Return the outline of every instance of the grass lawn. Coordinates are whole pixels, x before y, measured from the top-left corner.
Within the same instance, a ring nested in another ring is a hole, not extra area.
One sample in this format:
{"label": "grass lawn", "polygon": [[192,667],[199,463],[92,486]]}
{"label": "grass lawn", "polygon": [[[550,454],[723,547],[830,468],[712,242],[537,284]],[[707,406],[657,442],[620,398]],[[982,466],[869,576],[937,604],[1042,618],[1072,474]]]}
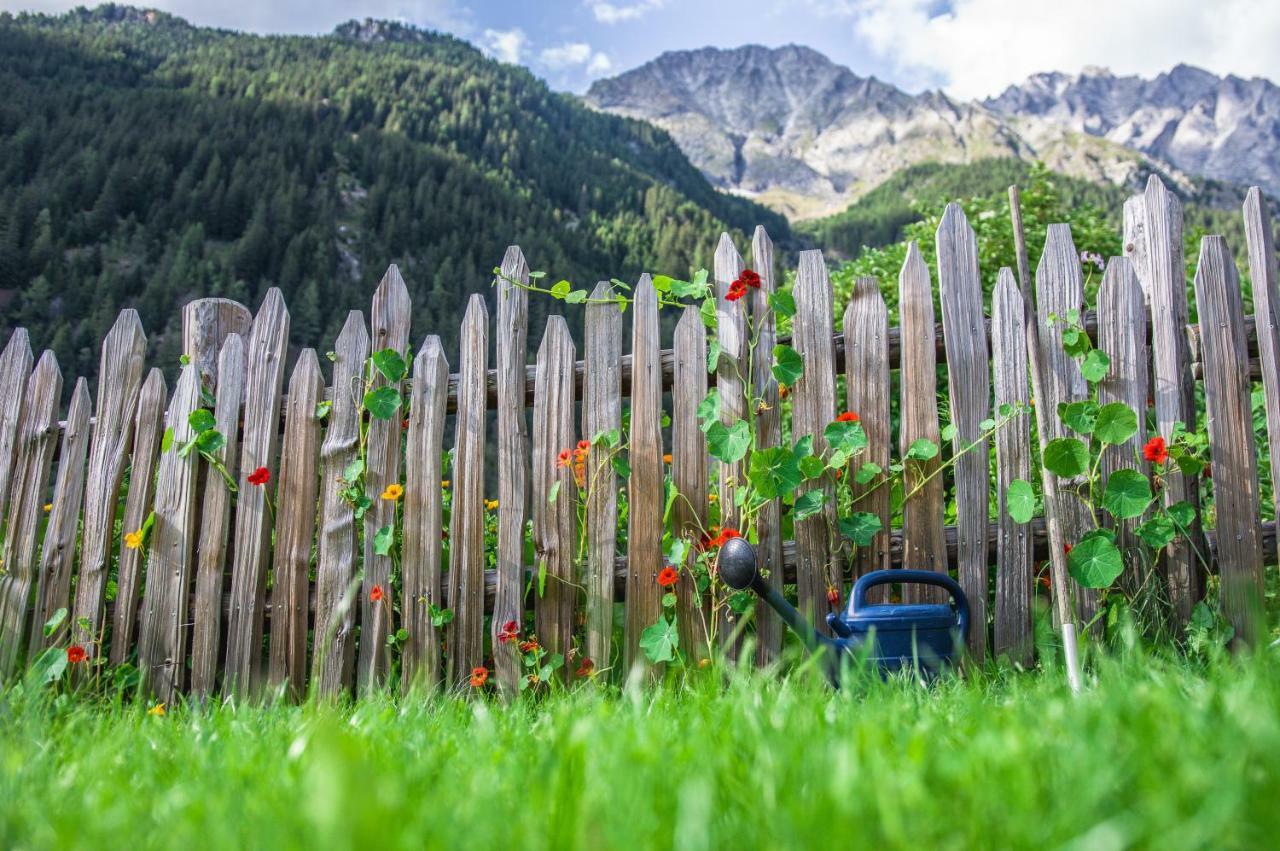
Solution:
{"label": "grass lawn", "polygon": [[1273,648],[1252,659],[1198,667],[1141,657],[1095,660],[1086,692],[1073,700],[1056,673],[995,673],[923,687],[902,681],[859,683],[837,693],[801,673],[791,677],[743,675],[630,691],[585,689],[507,708],[488,701],[371,698],[349,707],[173,708],[163,717],[147,715],[143,703],[97,703],[9,692],[0,703],[0,848],[419,848],[428,847],[637,848],[880,847],[903,848],[1274,848],[1280,836],[1280,650]]}

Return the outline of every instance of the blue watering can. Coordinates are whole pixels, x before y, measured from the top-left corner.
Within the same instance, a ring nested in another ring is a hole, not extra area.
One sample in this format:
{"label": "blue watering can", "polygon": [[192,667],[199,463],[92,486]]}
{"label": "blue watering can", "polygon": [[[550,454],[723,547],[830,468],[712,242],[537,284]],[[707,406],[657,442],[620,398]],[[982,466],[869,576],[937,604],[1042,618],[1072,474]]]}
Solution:
{"label": "blue watering can", "polygon": [[[945,574],[931,571],[903,569],[873,571],[861,577],[854,585],[846,611],[827,614],[827,622],[836,637],[820,635],[784,597],[760,578],[756,551],[745,539],[735,538],[724,543],[717,557],[719,576],[734,590],[751,590],[773,608],[813,653],[823,650],[827,676],[837,686],[841,662],[851,657],[864,658],[886,675],[907,668],[932,676],[945,667],[956,665],[963,652],[969,628],[968,602],[958,583]],[[871,587],[893,583],[930,585],[946,589],[954,604],[868,604],[866,598]]]}

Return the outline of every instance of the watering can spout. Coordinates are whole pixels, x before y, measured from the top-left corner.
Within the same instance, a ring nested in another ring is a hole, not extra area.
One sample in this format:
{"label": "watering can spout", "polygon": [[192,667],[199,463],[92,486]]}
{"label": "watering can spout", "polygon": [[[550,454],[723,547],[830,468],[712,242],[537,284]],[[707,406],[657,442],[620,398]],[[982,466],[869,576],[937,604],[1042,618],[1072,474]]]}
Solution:
{"label": "watering can spout", "polygon": [[834,664],[840,645],[829,637],[820,634],[778,590],[764,581],[759,572],[757,554],[753,546],[742,538],[731,538],[723,544],[717,557],[717,568],[720,578],[733,590],[750,590],[767,603],[800,638],[806,647],[812,652],[827,649],[829,662]]}

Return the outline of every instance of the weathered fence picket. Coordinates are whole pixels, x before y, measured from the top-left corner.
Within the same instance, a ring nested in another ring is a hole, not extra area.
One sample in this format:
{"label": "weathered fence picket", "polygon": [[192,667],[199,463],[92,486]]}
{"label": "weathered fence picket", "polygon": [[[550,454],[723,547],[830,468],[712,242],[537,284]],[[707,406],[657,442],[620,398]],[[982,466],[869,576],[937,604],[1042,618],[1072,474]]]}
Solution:
{"label": "weathered fence picket", "polygon": [[[679,495],[673,508],[674,528],[680,535],[699,543],[707,533],[708,515],[707,484],[708,479],[706,442],[696,412],[708,390],[707,349],[706,329],[696,307],[685,307],[676,328],[674,342],[675,378],[672,388],[672,481]],[[702,634],[709,615],[698,593],[692,573],[685,569],[680,575],[677,612],[680,646],[697,658],[705,657],[707,648]],[[682,566],[690,569],[698,555],[697,547],[691,547]],[[780,538],[776,570],[781,571]],[[767,555],[762,544],[762,563]]]}
{"label": "weathered fence picket", "polygon": [[574,571],[575,522],[574,497],[576,487],[571,466],[558,461],[559,452],[568,451],[575,443],[573,367],[576,355],[573,341],[563,316],[549,316],[538,352],[533,419],[532,489],[533,542],[536,565],[535,627],[538,639],[549,654],[558,654],[567,662],[560,674],[565,681],[571,678],[573,668],[568,663],[572,647],[573,617],[578,591]]}
{"label": "weathered fence picket", "polygon": [[32,367],[33,357],[28,334],[25,329],[17,328],[12,333],[0,359],[0,398],[15,401],[0,408],[0,518],[7,517],[9,490],[12,483],[18,446],[18,433],[23,407],[24,390]]}
{"label": "weathered fence picket", "polygon": [[[144,526],[153,506],[155,472],[163,437],[165,407],[168,395],[166,384],[160,369],[152,368],[140,390],[134,429],[133,451],[119,547],[115,606],[112,619],[110,663],[117,666],[129,658],[133,645],[139,599],[141,592]],[[92,640],[99,640],[100,634],[95,630]]]}
{"label": "weathered fence picket", "polygon": [[[752,320],[751,331],[757,347],[751,364],[753,393],[758,402],[756,417],[756,443],[763,447],[779,445],[781,438],[781,409],[779,388],[771,373],[771,356],[776,343],[776,319],[769,300],[776,291],[773,243],[763,227],[758,226],[753,233],[752,250],[754,270],[760,277],[760,287],[753,293],[751,302]],[[767,584],[780,591],[783,587],[782,554],[783,539],[781,523],[782,513],[781,499],[775,498],[766,503],[758,515],[758,553]],[[762,601],[757,599],[754,612],[757,646],[757,662],[762,666],[776,659],[781,649],[783,625],[777,614]],[[704,491],[695,482],[693,486],[699,492]],[[692,594],[681,586],[686,597]],[[690,599],[690,609],[697,603]],[[705,376],[702,386],[705,395]]]}
{"label": "weathered fence picket", "polygon": [[341,491],[353,484],[344,478],[358,454],[361,428],[358,400],[362,397],[366,363],[370,353],[370,337],[362,311],[351,311],[334,345],[333,385],[332,402],[321,452],[320,530],[317,557],[316,603],[312,676],[314,687],[320,695],[331,698],[350,687],[355,647],[355,595],[357,591],[356,536],[354,508]]}
{"label": "weathered fence picket", "polygon": [[1257,639],[1263,590],[1263,561],[1259,534],[1260,516],[1256,454],[1250,402],[1250,381],[1241,365],[1247,363],[1248,351],[1240,286],[1234,260],[1222,236],[1203,237],[1194,285],[1198,317],[1202,327],[1213,331],[1201,335],[1207,418],[1224,608],[1238,636],[1251,645]]}
{"label": "weathered fence picket", "polygon": [[406,449],[406,487],[404,501],[403,568],[403,624],[409,634],[402,661],[402,679],[405,689],[418,685],[433,689],[439,682],[441,655],[440,631],[432,622],[431,607],[446,608],[441,589],[442,546],[444,531],[442,516],[442,448],[449,367],[439,336],[426,337],[413,365],[409,427]]}
{"label": "weathered fence picket", "polygon": [[[215,691],[222,650],[223,592],[226,577],[227,543],[233,507],[233,493],[229,484],[217,470],[207,469],[200,523],[199,542],[196,563],[195,598],[193,603],[192,660],[191,690],[197,697],[204,697]],[[238,333],[231,333],[223,340],[217,364],[214,416],[217,430],[223,435],[225,445],[211,454],[224,466],[232,483],[239,481],[238,446],[240,412],[245,393],[246,364],[244,338]]]}
{"label": "weathered fence picket", "polygon": [[161,452],[157,466],[153,521],[139,624],[138,647],[138,668],[151,693],[164,702],[170,702],[184,686],[186,634],[189,628],[188,611],[190,584],[194,574],[194,541],[197,512],[196,489],[199,454],[188,446],[194,435],[189,416],[200,406],[200,377],[195,364],[184,366],[165,415],[165,431],[172,443],[173,450]]}
{"label": "weathered fence picket", "polygon": [[648,274],[642,275],[634,290],[632,352],[631,412],[629,453],[630,475],[628,479],[629,519],[627,534],[628,565],[625,610],[625,644],[624,664],[627,670],[648,661],[640,651],[641,632],[657,620],[662,610],[660,601],[662,588],[656,582],[663,564],[662,533],[664,498],[663,443],[661,425],[663,395],[660,362],[660,328],[657,292]]}
{"label": "weathered fence picket", "polygon": [[1248,191],[1244,205],[1244,215],[1253,303],[1255,308],[1254,325],[1262,373],[1272,489],[1273,516],[1280,517],[1280,273],[1277,268],[1272,221],[1264,197],[1257,186]]}
{"label": "weathered fence picket", "polygon": [[959,581],[969,600],[973,627],[969,631],[969,652],[979,663],[985,658],[988,578],[986,547],[988,524],[988,445],[982,424],[991,414],[990,368],[986,334],[983,329],[982,290],[978,267],[976,238],[959,204],[948,204],[937,230],[938,269],[951,404],[951,423],[955,429],[952,452],[963,453],[954,464],[959,542]]}
{"label": "weathered fence picket", "polygon": [[[899,280],[900,351],[900,427],[899,450],[904,464],[905,486],[916,493],[902,505],[904,562],[914,568],[947,573],[948,564],[944,533],[944,482],[939,470],[942,460],[940,452],[928,458],[910,458],[910,449],[918,440],[939,447],[941,443],[937,401],[937,337],[930,273],[915,241],[909,244]],[[910,584],[903,592],[907,603],[935,597],[919,586]]]}
{"label": "weathered fence picket", "polygon": [[[814,454],[822,454],[827,447],[823,432],[836,415],[836,390],[833,336],[834,297],[830,280],[820,250],[801,251],[795,285],[796,315],[794,319],[793,345],[803,359],[804,369],[793,390],[793,440],[812,435]],[[823,494],[823,509],[816,514],[795,523],[797,563],[796,574],[797,592],[801,613],[818,623],[819,630],[829,631],[822,616],[828,611],[828,589],[839,589],[842,583],[842,560],[839,551],[833,549],[830,530],[835,527],[832,482],[826,476],[804,490],[819,489]]]}
{"label": "weathered fence picket", "polygon": [[[1189,344],[1186,332],[1189,312],[1184,268],[1181,202],[1152,174],[1142,197],[1124,205],[1127,254],[1132,246],[1131,258],[1146,295],[1151,312],[1152,374],[1157,433],[1169,440],[1175,422],[1181,422],[1192,432],[1196,426],[1195,394]],[[1187,537],[1180,537],[1166,550],[1165,561],[1170,597],[1179,624],[1189,621],[1191,610],[1202,594],[1203,579],[1197,561],[1201,537],[1198,515]],[[1197,480],[1174,468],[1164,477],[1161,492],[1166,506],[1185,501],[1199,509]]]}
{"label": "weathered fence picket", "polygon": [[490,632],[497,680],[509,696],[517,691],[521,674],[518,644],[512,641],[502,642],[499,637],[506,624],[514,622],[518,630],[523,628],[525,520],[528,514],[529,442],[525,416],[524,383],[527,358],[528,292],[512,282],[528,284],[529,269],[521,250],[515,245],[507,249],[500,270],[502,275],[497,282],[496,351],[497,384],[498,516],[496,558],[497,586]]}
{"label": "weathered fence picket", "polygon": [[97,630],[103,620],[105,596],[122,481],[134,445],[135,417],[143,378],[146,341],[139,315],[135,310],[127,309],[121,312],[103,342],[99,365],[97,402],[90,444],[83,521],[80,537],[80,565],[70,623],[73,639],[93,656],[97,655]]}
{"label": "weathered fence picket", "polygon": [[[890,565],[890,488],[885,485],[889,472],[892,437],[890,415],[890,373],[887,348],[888,330],[888,313],[878,282],[873,278],[860,278],[855,283],[853,295],[844,315],[845,363],[846,368],[847,410],[858,415],[868,438],[868,450],[844,474],[856,477],[850,486],[859,510],[876,515],[881,520],[881,527],[869,546],[859,548],[852,566],[854,579],[874,570],[887,569]],[[880,470],[865,482],[858,481],[861,476],[857,466],[866,463],[875,464]],[[887,589],[883,586],[872,593],[876,598]]]}
{"label": "weathered fence picket", "polygon": [[[586,606],[586,654],[600,670],[607,670],[614,662],[612,642],[617,515],[617,478],[607,453],[598,449],[588,459],[585,472],[587,487],[586,521],[587,525]],[[599,282],[592,292],[586,309],[585,334],[584,391],[582,411],[582,435],[588,440],[621,428],[622,315],[612,303],[613,293],[609,282]]]}
{"label": "weathered fence picket", "polygon": [[[365,446],[364,492],[370,504],[363,516],[363,585],[359,601],[360,635],[358,678],[361,687],[365,689],[384,684],[388,671],[387,636],[395,631],[391,589],[392,556],[388,548],[379,545],[380,531],[392,526],[397,512],[397,500],[384,498],[388,486],[399,483],[403,411],[398,410],[392,419],[372,418],[367,427]],[[390,349],[402,356],[408,349],[411,304],[407,288],[396,265],[391,264],[375,292],[371,308],[371,344],[373,353]],[[391,382],[378,368],[370,370],[372,393],[387,386],[399,393],[403,385],[402,378]]]}
{"label": "weathered fence picket", "polygon": [[14,671],[24,642],[36,576],[35,554],[44,499],[57,437],[57,416],[62,386],[62,376],[54,352],[46,350],[27,379],[22,404],[22,416],[17,434],[10,500],[3,551],[4,574],[0,576],[0,677],[6,677]]}
{"label": "weathered fence picket", "polygon": [[[248,337],[246,386],[240,459],[240,477],[233,539],[231,601],[228,624],[225,682],[229,692],[242,696],[254,692],[261,678],[264,599],[269,561],[270,507],[278,477],[276,462],[280,419],[279,414],[290,317],[279,289],[268,291]],[[267,478],[260,484],[251,483],[247,478],[262,470]]]}
{"label": "weathered fence picket", "polygon": [[85,480],[85,463],[89,440],[89,420],[91,400],[86,379],[77,380],[72,396],[58,456],[58,469],[52,502],[41,550],[41,560],[35,600],[36,604],[29,645],[32,651],[61,642],[69,630],[65,620],[47,636],[42,635],[44,626],[59,609],[70,610],[70,592]]}
{"label": "weathered fence picket", "polygon": [[[303,349],[290,378],[279,470],[279,494],[275,522],[268,684],[274,688],[287,683],[289,695],[298,700],[305,694],[310,607],[309,592],[309,575],[315,531],[319,482],[318,457],[320,442],[320,421],[317,416],[317,407],[324,397],[324,383],[315,349]],[[325,487],[335,487],[336,483],[328,482]]]}
{"label": "weathered fence picket", "polygon": [[[1127,258],[1117,257],[1109,259],[1098,295],[1098,348],[1110,358],[1109,373],[1098,385],[1098,404],[1123,403],[1135,411],[1145,413],[1148,406],[1149,381],[1146,308],[1141,288],[1131,263]],[[1139,416],[1136,434],[1122,445],[1103,447],[1100,464],[1101,484],[1103,493],[1112,474],[1120,469],[1137,469],[1145,475],[1149,474],[1149,464],[1142,459],[1142,448],[1146,441],[1146,416]],[[1138,544],[1134,531],[1142,518],[1133,518],[1116,525],[1117,544],[1123,552],[1131,552]],[[1139,578],[1131,565],[1124,580],[1134,589]]]}
{"label": "weathered fence picket", "polygon": [[449,603],[454,612],[448,635],[449,652],[447,681],[450,687],[460,687],[474,669],[483,666],[484,577],[485,552],[484,535],[484,473],[486,416],[485,385],[488,344],[488,311],[483,297],[475,294],[470,300],[463,320],[452,477],[453,493],[450,536]]}
{"label": "weathered fence picket", "polygon": [[1000,269],[992,299],[992,345],[994,402],[998,412],[1006,406],[1024,411],[1013,415],[995,434],[998,511],[998,534],[994,637],[993,652],[1023,664],[1031,663],[1033,647],[1032,610],[1033,575],[1031,530],[1028,524],[1015,522],[1010,516],[1007,497],[1011,483],[1019,480],[1029,483],[1031,476],[1030,417],[1025,411],[1031,399],[1025,322],[1026,308],[1021,288],[1010,268]]}

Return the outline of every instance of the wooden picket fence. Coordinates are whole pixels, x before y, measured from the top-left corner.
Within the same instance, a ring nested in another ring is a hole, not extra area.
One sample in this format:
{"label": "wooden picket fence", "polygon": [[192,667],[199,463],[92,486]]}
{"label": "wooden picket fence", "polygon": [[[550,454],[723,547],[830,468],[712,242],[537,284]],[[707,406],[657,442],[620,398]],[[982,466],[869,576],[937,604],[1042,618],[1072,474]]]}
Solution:
{"label": "wooden picket fence", "polygon": [[[709,475],[716,478],[723,523],[733,524],[732,489],[744,471],[709,459],[695,411],[712,383],[719,387],[725,419],[745,415],[747,380],[768,407],[756,420],[762,446],[783,435],[779,390],[763,357],[745,374],[748,339],[770,352],[777,334],[766,302],[777,283],[772,243],[757,228],[749,263],[763,279],[746,304],[723,299],[745,262],[726,234],[714,255],[719,367],[707,374],[707,331],[695,307],[681,316],[671,349],[661,349],[658,296],[648,275],[635,284],[630,353],[624,356],[623,318],[611,304],[587,305],[582,360],[563,317],[550,316],[532,366],[527,349],[527,291],[498,280],[496,326],[481,295],[472,296],[462,326],[458,371],[452,375],[439,337],[424,338],[402,388],[409,400],[407,420],[360,422],[355,395],[371,351],[410,348],[409,292],[394,265],[376,288],[369,318],[353,310],[334,344],[328,384],[316,349],[303,348],[285,385],[290,316],[279,290],[270,290],[257,312],[218,298],[195,301],[183,313],[185,364],[171,393],[159,369],[144,370],[145,334],[135,311],[124,310],[102,345],[96,405],[81,377],[59,422],[63,378],[51,351],[34,364],[27,332],[12,331],[0,367],[0,507],[5,526],[0,596],[0,675],[10,676],[44,647],[78,644],[116,664],[134,660],[155,695],[261,694],[267,687],[328,695],[387,682],[387,637],[404,629],[402,683],[461,685],[475,666],[492,664],[498,683],[513,687],[521,672],[514,647],[483,638],[511,619],[535,632],[550,651],[569,655],[572,642],[601,669],[643,662],[638,635],[662,611],[656,576],[663,564],[664,401],[669,393],[671,478],[684,495],[673,510],[676,529],[692,529],[707,512]],[[1191,546],[1199,541],[1222,577],[1224,609],[1241,635],[1251,636],[1265,559],[1275,552],[1275,526],[1262,522],[1249,383],[1260,374],[1265,390],[1271,473],[1280,493],[1280,388],[1276,254],[1263,197],[1252,189],[1244,205],[1256,317],[1245,316],[1234,261],[1221,237],[1205,238],[1194,283],[1199,325],[1189,327],[1179,202],[1156,178],[1124,207],[1125,257],[1111,259],[1086,326],[1113,360],[1101,394],[1154,413],[1161,435],[1179,421],[1195,427],[1197,376],[1206,394],[1216,526],[1171,550],[1162,568],[1174,608],[1184,622],[1203,592],[1204,571]],[[800,253],[791,344],[805,359],[804,374],[790,391],[792,439],[821,433],[841,408],[859,411],[870,441],[870,459],[885,468],[919,438],[939,443],[938,358],[945,358],[955,447],[974,441],[999,405],[1031,400],[1024,315],[1030,270],[1001,270],[989,307],[984,302],[973,230],[953,203],[936,233],[942,324],[936,322],[931,273],[913,245],[899,277],[900,325],[891,328],[879,281],[859,280],[836,335],[834,293],[819,251]],[[827,590],[869,570],[906,565],[956,573],[974,611],[969,653],[1031,658],[1034,563],[1047,552],[1043,523],[1014,524],[1003,509],[1009,482],[1033,477],[1030,418],[1021,414],[994,439],[998,513],[991,517],[988,447],[964,455],[955,466],[956,526],[945,526],[941,476],[905,505],[902,528],[890,528],[890,495],[883,487],[864,502],[885,524],[873,543],[849,561],[830,535],[832,509],[795,524],[794,542],[782,540],[782,504],[766,507],[758,546],[772,582],[794,584],[801,609],[825,613]],[[1081,264],[1067,226],[1051,226],[1034,284],[1048,377],[1042,406],[1083,398],[1088,389],[1046,317],[1085,308]],[[554,488],[572,489],[572,471],[555,466],[556,450],[620,424],[629,398],[629,479],[623,483],[602,457],[589,462],[585,567],[575,567],[576,518],[568,499],[548,501]],[[240,486],[235,495],[204,459],[161,448],[190,438],[189,415],[210,391],[225,445],[217,455]],[[497,570],[486,570],[486,434],[489,410],[497,410]],[[336,484],[357,452],[364,427],[370,509],[360,520]],[[395,519],[396,503],[376,498],[391,483],[404,483],[400,566],[375,550],[375,532]],[[756,609],[756,648],[761,662],[777,657],[783,630],[771,611]],[[1164,499],[1197,501],[1203,484],[1173,471],[1164,477]],[[528,593],[533,566],[524,559],[526,520],[546,579],[544,593]],[[1105,457],[1104,474],[1133,464],[1145,433]],[[1088,527],[1077,501],[1058,506],[1068,541]],[[699,604],[686,576],[679,596],[686,643]],[[528,281],[528,266],[515,246],[501,262],[505,278]],[[617,552],[619,487],[626,486],[625,553]],[[453,470],[441,469],[448,418],[453,417]],[[625,600],[622,648],[613,647],[616,599]],[[899,423],[890,421],[891,371],[898,370]],[[244,486],[244,476],[264,466],[273,476],[265,487]],[[452,609],[452,623],[432,627],[430,605]],[[441,479],[451,479],[451,523],[445,528]],[[127,538],[155,513],[145,548]],[[1097,597],[1077,587],[1075,596],[1087,620]],[[50,635],[42,627],[62,607],[71,615]],[[608,299],[613,288],[602,281],[591,295]]]}

